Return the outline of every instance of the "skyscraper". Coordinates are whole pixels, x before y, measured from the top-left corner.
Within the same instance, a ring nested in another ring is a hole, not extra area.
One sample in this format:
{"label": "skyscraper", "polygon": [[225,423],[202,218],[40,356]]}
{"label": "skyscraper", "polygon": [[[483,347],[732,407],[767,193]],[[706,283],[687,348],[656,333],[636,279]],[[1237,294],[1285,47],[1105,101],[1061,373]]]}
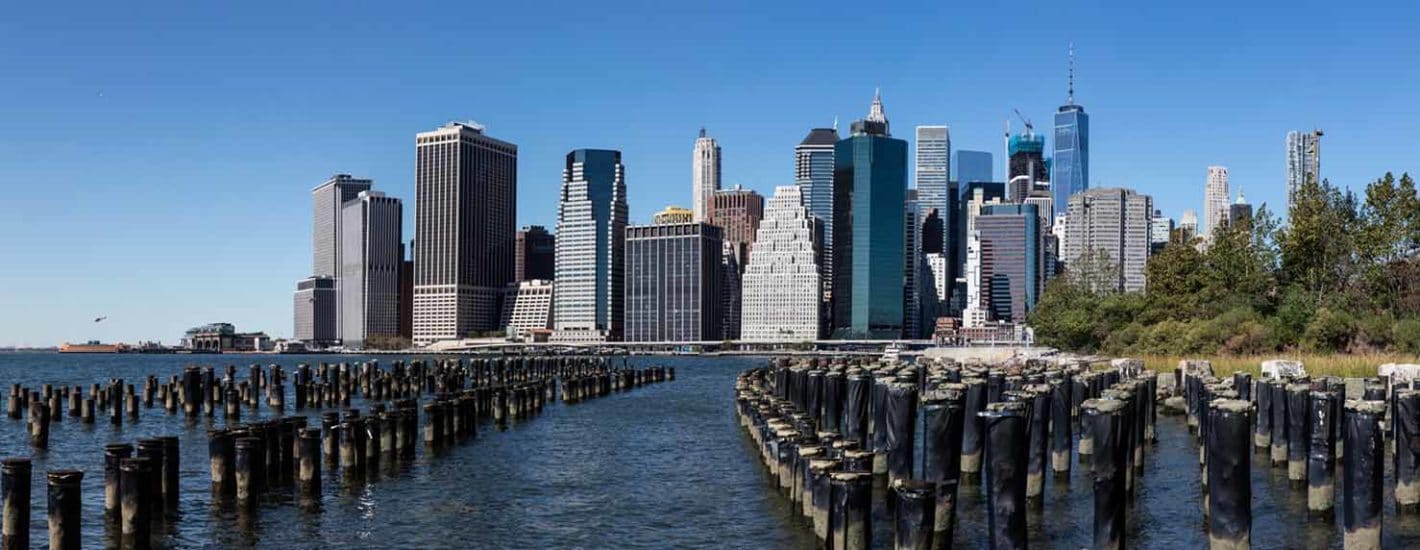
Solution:
{"label": "skyscraper", "polygon": [[[1142,291],[1145,287],[1145,267],[1150,249],[1151,216],[1153,209],[1152,198],[1127,189],[1102,188],[1087,190],[1071,197],[1068,207],[1068,227],[1060,256],[1069,270],[1079,271],[1089,269],[1087,282],[1100,291]],[[1100,265],[1094,261],[1102,256],[1107,259]]]}
{"label": "skyscraper", "polygon": [[1044,274],[1044,255],[1042,249],[1042,223],[1036,204],[997,204],[984,206],[975,222],[976,232],[979,236],[981,247],[979,283],[989,295],[987,301],[992,318],[999,321],[1024,322],[1026,314],[1033,308],[1043,288]]}
{"label": "skyscraper", "polygon": [[1241,224],[1245,227],[1250,228],[1253,212],[1252,206],[1246,200],[1240,189],[1236,201],[1228,207],[1228,212],[1227,221],[1229,225]]}
{"label": "skyscraper", "polygon": [[817,340],[820,336],[823,310],[821,269],[823,229],[820,219],[810,213],[805,205],[804,186],[779,186],[768,203],[742,281],[742,309],[741,340],[760,342],[793,342]]}
{"label": "skyscraper", "polygon": [[625,239],[628,213],[624,169],[619,150],[578,149],[566,155],[559,205],[555,259],[554,322],[553,339],[566,342],[618,340],[622,337]]}
{"label": "skyscraper", "polygon": [[1221,227],[1226,223],[1228,215],[1229,192],[1228,185],[1228,172],[1226,167],[1220,166],[1209,166],[1205,191],[1204,212],[1204,218],[1200,233],[1206,235],[1211,235],[1213,231]]}
{"label": "skyscraper", "polygon": [[907,184],[907,143],[890,137],[888,122],[879,95],[874,98],[868,117],[852,124],[852,135],[836,143],[834,176],[833,299],[834,337],[891,339],[903,337],[903,321],[905,240],[903,231]]}
{"label": "skyscraper", "polygon": [[496,330],[501,315],[500,300],[514,275],[514,245],[517,175],[517,146],[488,136],[481,124],[453,122],[435,130],[416,134],[415,223],[414,343],[419,344],[468,337],[472,332]]}
{"label": "skyscraper", "polygon": [[1174,222],[1172,218],[1163,215],[1160,211],[1156,209],[1153,214],[1151,221],[1150,235],[1151,253],[1157,253],[1167,246],[1171,239],[1174,227]]}
{"label": "skyscraper", "polygon": [[1198,236],[1198,214],[1191,210],[1184,210],[1183,215],[1178,217],[1178,230],[1180,238],[1180,242],[1186,243],[1194,238]]}
{"label": "skyscraper", "polygon": [[1320,156],[1320,140],[1324,133],[1318,129],[1311,132],[1290,131],[1287,135],[1287,166],[1286,177],[1287,205],[1289,214],[1292,207],[1297,190],[1308,180],[1321,181],[1319,168]]}
{"label": "skyscraper", "polygon": [[519,282],[530,280],[550,280],[554,278],[555,236],[548,232],[545,227],[539,225],[525,226],[516,233],[515,241],[514,280]]}
{"label": "skyscraper", "polygon": [[702,127],[695,142],[692,165],[693,169],[693,200],[692,209],[694,222],[706,222],[710,215],[709,211],[712,207],[711,200],[712,194],[721,188],[721,149],[716,140],[706,135],[706,130]]}
{"label": "skyscraper", "polygon": [[721,340],[723,333],[722,304],[722,231],[720,227],[706,223],[657,225],[626,227],[625,342],[676,342]]}
{"label": "skyscraper", "polygon": [[745,266],[739,257],[741,247],[737,247],[725,240],[722,244],[720,258],[722,275],[721,296],[722,338],[726,340],[738,340],[741,335],[742,301],[742,273]]}
{"label": "skyscraper", "polygon": [[294,338],[312,348],[321,348],[339,344],[339,330],[337,314],[339,296],[336,287],[336,278],[332,276],[313,276],[298,282],[293,298]]}
{"label": "skyscraper", "polygon": [[313,262],[312,275],[337,277],[341,269],[340,254],[340,242],[341,210],[344,203],[356,199],[360,192],[371,190],[373,180],[356,178],[346,174],[337,174],[312,190],[313,208]]}
{"label": "skyscraper", "polygon": [[342,207],[341,256],[342,265],[339,288],[342,344],[348,348],[369,347],[372,340],[383,340],[386,345],[399,336],[400,294],[400,273],[403,263],[402,232],[402,201],[377,192],[365,191]]}
{"label": "skyscraper", "polygon": [[922,248],[923,227],[922,222],[924,218],[921,205],[915,189],[909,189],[904,207],[903,226],[904,250],[902,338],[915,339],[919,337],[922,329],[922,269],[925,263]]}
{"label": "skyscraper", "polygon": [[974,221],[982,206],[994,202],[1003,202],[1005,198],[1005,185],[1000,182],[977,181],[967,184],[962,196],[958,211],[953,218],[954,223],[953,233],[957,237],[948,244],[954,259],[949,267],[950,275],[953,279],[963,276],[967,252],[966,244],[974,228]]}
{"label": "skyscraper", "polygon": [[833,196],[835,157],[835,147],[839,137],[836,128],[815,128],[795,147],[796,183],[802,190],[802,200],[810,215],[818,219],[824,233],[824,241],[820,244],[824,256],[820,265],[824,279],[822,285],[826,299],[832,293]]}
{"label": "skyscraper", "polygon": [[[1071,195],[1081,192],[1089,188],[1088,172],[1089,166],[1089,118],[1082,106],[1075,103],[1073,99],[1073,76],[1074,62],[1073,47],[1070,48],[1069,87],[1066,104],[1060,107],[1054,117],[1055,134],[1053,144],[1053,157],[1051,163],[1051,183],[1053,203],[1060,211],[1064,211]],[[1051,215],[1050,211],[1042,214]]]}
{"label": "skyscraper", "polygon": [[995,181],[994,174],[994,159],[992,153],[983,151],[965,150],[958,150],[953,152],[949,166],[950,176],[948,180],[958,182],[959,188],[963,189],[971,182],[984,182]]}
{"label": "skyscraper", "polygon": [[1011,135],[1008,142],[1009,167],[1007,181],[1009,187],[1008,200],[1014,203],[1023,203],[1025,198],[1039,185],[1043,185],[1050,180],[1049,170],[1044,157],[1044,137],[1029,131],[1024,134]]}
{"label": "skyscraper", "polygon": [[733,189],[718,191],[711,195],[710,223],[723,229],[723,241],[731,244],[736,250],[739,264],[747,263],[749,250],[755,238],[758,225],[763,215],[764,197],[755,191],[744,189],[736,184]]}
{"label": "skyscraper", "polygon": [[[916,126],[915,155],[915,185],[917,192],[917,199],[923,215],[929,215],[935,210],[940,218],[948,215],[953,191],[949,183],[950,165],[950,140],[948,127],[944,125],[938,126]],[[939,232],[942,241],[949,239],[948,228],[944,223]],[[931,239],[935,245],[935,237]]]}

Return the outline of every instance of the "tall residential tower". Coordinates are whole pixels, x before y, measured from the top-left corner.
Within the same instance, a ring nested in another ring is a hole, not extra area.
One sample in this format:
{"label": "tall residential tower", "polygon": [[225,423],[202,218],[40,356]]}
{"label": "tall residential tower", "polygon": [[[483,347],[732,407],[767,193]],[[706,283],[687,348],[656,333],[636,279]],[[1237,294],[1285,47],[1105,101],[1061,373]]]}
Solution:
{"label": "tall residential tower", "polygon": [[1206,235],[1210,235],[1224,225],[1228,219],[1229,203],[1228,171],[1226,167],[1220,166],[1209,166],[1205,191],[1204,216],[1200,233]]}
{"label": "tall residential tower", "polygon": [[1287,134],[1287,162],[1286,181],[1287,205],[1289,214],[1293,203],[1296,192],[1303,184],[1309,180],[1321,182],[1319,167],[1320,157],[1320,140],[1324,133],[1318,129],[1311,132],[1292,131]]}

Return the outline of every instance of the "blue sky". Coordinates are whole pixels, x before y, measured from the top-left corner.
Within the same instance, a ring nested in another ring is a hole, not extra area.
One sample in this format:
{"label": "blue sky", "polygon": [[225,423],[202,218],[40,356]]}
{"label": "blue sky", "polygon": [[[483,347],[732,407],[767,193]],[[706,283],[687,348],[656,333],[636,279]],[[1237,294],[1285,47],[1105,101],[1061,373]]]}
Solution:
{"label": "blue sky", "polygon": [[404,199],[412,219],[413,135],[451,120],[478,120],[495,136],[520,145],[518,223],[553,225],[562,154],[581,146],[623,150],[633,222],[669,203],[689,204],[692,141],[702,124],[722,143],[725,181],[764,191],[793,180],[792,148],[811,127],[862,117],[878,85],[897,136],[909,138],[915,124],[949,124],[954,148],[990,150],[1000,156],[1003,124],[1017,107],[1044,129],[1066,95],[1066,44],[1077,47],[1076,98],[1092,116],[1091,186],[1128,186],[1150,194],[1169,216],[1200,208],[1207,165],[1224,164],[1253,203],[1282,201],[1285,132],[1323,127],[1323,176],[1356,188],[1386,171],[1416,170],[1420,49],[1413,37],[1420,9],[1412,2],[1079,2],[1064,2],[631,2],[266,2],[22,3],[8,7],[0,32],[0,345],[43,345],[88,339],[177,341],[185,327],[219,319],[284,337],[291,332],[291,291],[310,270],[310,189],[334,172],[374,177],[377,188]]}

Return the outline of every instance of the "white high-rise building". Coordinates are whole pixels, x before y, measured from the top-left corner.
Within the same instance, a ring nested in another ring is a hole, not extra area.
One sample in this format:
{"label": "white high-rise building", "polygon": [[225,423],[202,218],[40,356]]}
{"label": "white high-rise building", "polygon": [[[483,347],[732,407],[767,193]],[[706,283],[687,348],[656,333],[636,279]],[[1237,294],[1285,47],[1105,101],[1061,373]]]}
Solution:
{"label": "white high-rise building", "polygon": [[823,229],[817,218],[810,214],[805,206],[800,186],[778,186],[766,206],[742,281],[742,308],[741,339],[747,341],[792,342],[817,340],[820,336],[823,310],[821,265]]}
{"label": "white high-rise building", "polygon": [[625,170],[619,150],[578,149],[566,154],[558,213],[555,265],[553,314],[554,332],[552,340],[562,342],[618,341],[622,337],[624,315],[625,259],[628,206],[626,199]]}
{"label": "white high-rise building", "polygon": [[517,337],[525,338],[536,331],[551,329],[551,315],[554,290],[552,281],[537,279],[520,281],[511,307],[507,309],[505,324]]}
{"label": "white high-rise building", "polygon": [[721,188],[721,149],[715,139],[707,136],[705,128],[701,128],[695,143],[693,155],[693,206],[693,222],[709,223],[710,219],[709,211],[712,206],[712,195]]}
{"label": "white high-rise building", "polygon": [[1199,234],[1199,222],[1196,214],[1192,209],[1184,211],[1181,216],[1177,227],[1183,235],[1184,242],[1188,242]]}
{"label": "white high-rise building", "polygon": [[378,337],[393,338],[399,335],[399,276],[403,264],[402,233],[402,202],[375,191],[362,191],[356,200],[349,201],[342,208],[339,295],[342,344],[349,348],[364,348],[368,340]]}
{"label": "white high-rise building", "polygon": [[1228,171],[1226,167],[1220,166],[1209,166],[1205,193],[1203,226],[1200,228],[1203,235],[1211,236],[1214,231],[1223,226],[1228,218],[1229,198],[1230,194],[1228,186]]}
{"label": "white high-rise building", "polygon": [[1153,209],[1152,198],[1127,189],[1113,188],[1098,188],[1071,195],[1068,206],[1066,239],[1062,244],[1061,259],[1069,269],[1078,269],[1082,258],[1102,253],[1107,255],[1109,266],[1091,266],[1100,270],[1089,283],[1100,291],[1141,291],[1145,289],[1145,267],[1151,248],[1150,235]]}
{"label": "white high-rise building", "polygon": [[953,190],[949,189],[950,159],[950,143],[949,128],[943,124],[935,126],[917,126],[915,138],[915,185],[922,214],[925,216],[935,209],[942,222],[942,242],[945,248],[950,241],[950,217],[954,214],[949,207],[955,202],[950,200]]}
{"label": "white high-rise building", "polygon": [[946,255],[941,253],[929,253],[925,255],[926,261],[931,277],[937,300],[942,301],[947,294],[949,281],[948,280],[948,263]]}
{"label": "white high-rise building", "polygon": [[1287,134],[1287,160],[1286,183],[1288,214],[1290,212],[1297,191],[1307,180],[1321,181],[1319,169],[1320,153],[1320,139],[1323,135],[1322,130],[1318,129],[1311,132],[1292,131]]}
{"label": "white high-rise building", "polygon": [[980,233],[976,231],[969,231],[966,246],[966,263],[964,268],[967,289],[965,304],[963,311],[963,327],[968,328],[978,328],[986,325],[987,318],[985,306],[982,302],[981,279],[981,246]]}

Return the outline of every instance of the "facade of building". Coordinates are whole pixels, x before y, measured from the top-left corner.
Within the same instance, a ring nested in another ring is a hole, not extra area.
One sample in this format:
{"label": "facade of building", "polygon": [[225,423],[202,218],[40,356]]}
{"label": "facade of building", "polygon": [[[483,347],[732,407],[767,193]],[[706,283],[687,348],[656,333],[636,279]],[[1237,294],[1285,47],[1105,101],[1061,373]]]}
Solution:
{"label": "facade of building", "polygon": [[1190,241],[1199,234],[1199,227],[1197,215],[1193,210],[1185,210],[1180,219],[1177,227],[1180,233],[1180,242],[1186,243]]}
{"label": "facade of building", "polygon": [[963,326],[967,328],[985,327],[988,318],[987,307],[982,290],[982,245],[979,231],[970,231],[964,241],[966,258],[963,270],[965,282],[965,295],[962,301],[962,310]]}
{"label": "facade of building", "polygon": [[816,340],[822,335],[823,301],[821,262],[823,258],[821,245],[824,233],[821,220],[805,206],[807,191],[803,185],[777,187],[773,196],[768,202],[742,281],[742,303],[741,340],[757,342],[795,342]]}
{"label": "facade of building", "polygon": [[323,348],[338,345],[340,341],[339,334],[339,321],[337,314],[339,297],[336,285],[336,278],[332,276],[313,276],[297,283],[293,301],[294,317],[293,338],[304,343],[309,347]]}
{"label": "facade of building", "polygon": [[705,128],[701,128],[694,146],[692,167],[693,171],[693,198],[692,209],[694,222],[704,222],[710,218],[711,196],[721,188],[721,149],[716,140],[707,136]]}
{"label": "facade of building", "polygon": [[471,333],[495,330],[500,319],[500,300],[514,276],[514,250],[517,177],[517,145],[489,137],[480,124],[453,122],[437,129],[416,134],[415,215],[415,276],[413,303],[413,340],[417,345],[468,337]]}
{"label": "facade of building", "polygon": [[1230,225],[1242,224],[1247,227],[1251,227],[1251,223],[1253,214],[1253,208],[1246,200],[1242,192],[1240,191],[1236,200],[1233,204],[1229,205],[1227,220]]}
{"label": "facade of building", "polygon": [[554,294],[554,281],[533,279],[519,282],[511,307],[506,308],[508,312],[505,323],[510,333],[517,338],[526,339],[535,332],[546,331],[552,329],[552,306]]}
{"label": "facade of building", "polygon": [[342,265],[339,282],[341,337],[343,345],[348,348],[363,348],[371,338],[390,340],[399,337],[400,293],[400,272],[403,263],[402,248],[402,201],[377,192],[365,191],[342,207],[341,257]]}
{"label": "facade of building", "polygon": [[184,349],[191,351],[209,353],[270,351],[275,348],[275,341],[263,332],[237,333],[233,324],[219,322],[195,327],[186,331],[181,344]]}
{"label": "facade of building", "polygon": [[734,246],[738,255],[738,261],[741,265],[747,262],[749,251],[755,238],[759,222],[763,217],[764,197],[753,190],[746,190],[737,185],[733,189],[718,191],[712,195],[711,215],[709,223],[720,227],[723,231],[723,239]]}
{"label": "facade of building", "polygon": [[1163,215],[1160,211],[1156,209],[1151,219],[1150,239],[1151,247],[1151,253],[1157,253],[1167,246],[1172,237],[1174,226],[1174,222],[1172,218]]}
{"label": "facade of building", "polygon": [[803,191],[803,202],[810,214],[818,219],[824,233],[824,240],[821,244],[824,256],[821,265],[823,279],[824,300],[830,299],[832,290],[832,246],[834,169],[836,144],[840,139],[836,128],[815,128],[795,147],[796,183]]}
{"label": "facade of building", "polygon": [[[947,222],[954,201],[955,189],[949,176],[951,172],[950,136],[948,127],[944,125],[916,127],[915,152],[915,172],[914,176],[917,198],[924,216],[931,215],[934,211],[943,222]],[[947,224],[942,222],[939,233],[940,239],[944,242],[949,239]],[[924,236],[924,240],[937,245],[937,238]]]}
{"label": "facade of building", "polygon": [[1307,180],[1321,182],[1319,165],[1320,161],[1320,141],[1323,133],[1320,129],[1309,132],[1292,131],[1287,134],[1287,154],[1286,187],[1288,212],[1290,212],[1297,191]]}
{"label": "facade of building", "polygon": [[[1051,180],[1053,204],[1061,206],[1063,212],[1070,196],[1089,189],[1089,118],[1082,106],[1075,103],[1073,97],[1073,48],[1070,55],[1069,88],[1066,105],[1060,106],[1054,116],[1054,130]],[[1054,214],[1047,211],[1046,216]]]}
{"label": "facade of building", "polygon": [[361,192],[371,190],[373,180],[367,179],[355,178],[347,174],[337,174],[312,190],[313,208],[313,230],[312,234],[313,254],[312,275],[319,276],[338,277],[341,267],[340,248],[341,209],[346,202],[356,199]]}
{"label": "facade of building", "polygon": [[[1100,291],[1143,291],[1146,285],[1145,266],[1151,247],[1151,231],[1153,206],[1151,197],[1128,189],[1112,188],[1091,189],[1071,197],[1068,207],[1068,222],[1067,239],[1062,245],[1062,258],[1068,269],[1091,269],[1088,282]],[[1102,254],[1107,265],[1093,265]]]}
{"label": "facade of building", "polygon": [[[413,296],[414,274],[414,262],[402,251],[407,250],[402,246],[401,257],[405,259],[401,262],[399,298],[399,336],[403,339],[412,342],[413,330]],[[413,248],[411,243],[409,250]]]}
{"label": "facade of building", "polygon": [[903,226],[904,252],[902,338],[913,339],[919,338],[924,329],[922,325],[924,300],[922,284],[922,273],[925,263],[922,248],[922,224],[924,217],[915,189],[909,189],[904,207]]}
{"label": "facade of building", "polygon": [[988,285],[988,302],[992,320],[1010,322],[1024,322],[1026,314],[1033,309],[1043,289],[1045,264],[1041,218],[1036,205],[1028,204],[985,205],[974,224],[981,244],[979,285]]}
{"label": "facade of building", "polygon": [[625,342],[689,342],[721,340],[723,335],[722,300],[722,230],[717,226],[705,223],[636,226],[626,228]]}
{"label": "facade of building", "polygon": [[727,241],[722,244],[721,255],[721,271],[723,275],[721,290],[722,338],[726,340],[738,340],[741,335],[742,295],[742,275],[744,266],[741,262],[740,253],[741,247],[737,247]]}
{"label": "facade of building", "polygon": [[531,225],[516,232],[515,243],[514,281],[539,280],[551,280],[554,276],[555,236],[547,231],[545,227],[538,225]]}
{"label": "facade of building", "polygon": [[953,217],[954,225],[952,232],[957,237],[949,243],[951,254],[955,259],[950,266],[951,271],[950,276],[954,279],[963,276],[967,252],[965,244],[974,228],[975,219],[983,205],[1004,202],[1006,198],[1004,182],[972,182],[966,185],[957,214]]}
{"label": "facade of building", "polygon": [[1230,191],[1228,187],[1228,171],[1226,167],[1220,166],[1209,166],[1205,190],[1204,209],[1204,215],[1202,225],[1199,229],[1202,235],[1211,235],[1214,230],[1223,226],[1227,222]]}
{"label": "facade of building", "polygon": [[1009,167],[1006,181],[1010,184],[1009,201],[1016,203],[1022,203],[1032,190],[1050,180],[1049,168],[1044,158],[1044,136],[1028,133],[1012,135],[1008,140],[1008,149]]}
{"label": "facade of building", "polygon": [[970,182],[987,182],[996,181],[994,177],[994,158],[992,153],[983,151],[963,150],[952,151],[952,156],[949,165],[949,180],[957,182],[960,188],[965,188]]}
{"label": "facade of building", "polygon": [[907,186],[907,142],[890,137],[889,125],[879,96],[874,99],[868,117],[852,124],[852,134],[836,144],[834,179],[833,296],[833,334],[835,338],[893,339],[902,337],[906,246],[903,228]]}
{"label": "facade of building", "polygon": [[659,225],[668,224],[693,223],[694,216],[691,210],[675,206],[668,206],[653,215],[653,224]]}
{"label": "facade of building", "polygon": [[555,264],[554,329],[553,340],[565,342],[617,341],[622,337],[624,306],[625,239],[628,213],[624,168],[619,150],[577,149],[566,156],[559,204]]}

